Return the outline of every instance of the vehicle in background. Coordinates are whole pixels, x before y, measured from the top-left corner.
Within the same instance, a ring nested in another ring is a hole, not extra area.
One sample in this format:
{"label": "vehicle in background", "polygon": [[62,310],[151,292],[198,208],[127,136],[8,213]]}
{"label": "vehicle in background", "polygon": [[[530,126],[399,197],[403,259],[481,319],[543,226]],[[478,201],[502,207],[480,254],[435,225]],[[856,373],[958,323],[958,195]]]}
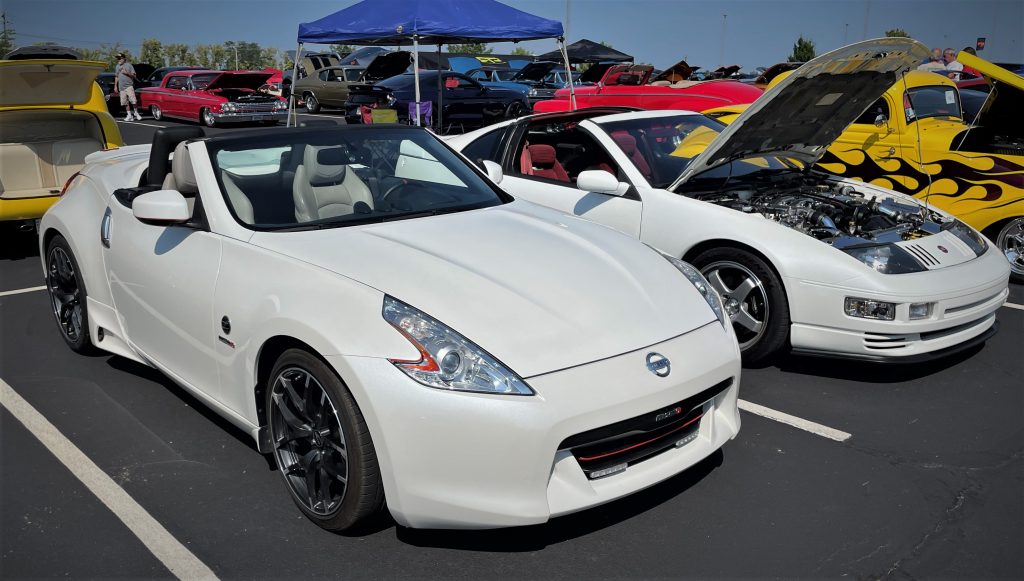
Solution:
{"label": "vehicle in background", "polygon": [[[95,80],[106,65],[100,62],[78,60],[65,56],[74,52],[60,47],[46,46],[12,50],[15,60],[0,60],[0,204],[0,221],[35,221],[54,203],[69,180],[81,169],[88,154],[105,149],[120,147],[123,142],[117,124],[109,112],[103,91]],[[53,58],[30,58],[40,54]]]}
{"label": "vehicle in background", "polygon": [[[495,87],[488,87],[462,74],[448,71],[420,71],[420,100],[431,103],[432,122],[437,117],[438,75],[441,75],[443,111],[443,132],[464,131],[488,125],[504,119],[517,117],[530,111],[525,92]],[[361,84],[350,87],[349,99],[345,106],[347,123],[354,124],[364,123],[371,115],[373,109],[394,109],[399,123],[409,123],[414,114],[410,115],[410,108],[415,102],[415,82],[413,73],[404,73],[370,85]]]}
{"label": "vehicle in background", "polygon": [[205,67],[195,66],[168,66],[154,69],[151,73],[145,76],[137,75],[141,80],[136,85],[136,90],[148,87],[160,87],[165,76],[170,73],[175,72],[197,70],[205,70]]}
{"label": "vehicle in background", "polygon": [[68,349],[83,353],[102,350],[158,370],[249,437],[258,451],[272,457],[282,483],[298,511],[326,530],[357,529],[386,509],[401,527],[473,529],[531,525],[613,501],[672,478],[708,457],[739,433],[740,354],[718,297],[692,266],[665,256],[613,230],[512,198],[498,187],[500,169],[479,170],[424,129],[398,126],[339,127],[228,132],[205,138],[198,127],[173,127],[156,133],[153,145],[97,155],[42,221],[40,248],[53,318]]}
{"label": "vehicle in background", "polygon": [[[605,66],[597,84],[585,86],[597,74],[588,69],[581,77],[581,86],[575,90],[576,108],[623,106],[644,109],[668,109],[700,111],[728,104],[744,104],[754,102],[763,92],[748,84],[729,79],[696,82],[687,80],[651,85],[653,67],[649,65],[616,65]],[[534,111],[541,112],[563,111],[571,109],[569,88],[556,91],[554,99],[539,102],[534,105]]]}
{"label": "vehicle in background", "polygon": [[526,93],[530,90],[530,86],[513,80],[517,71],[506,66],[492,65],[479,67],[465,71],[463,74],[479,82],[484,86],[497,87],[520,91]]}
{"label": "vehicle in background", "polygon": [[295,94],[301,101],[309,113],[318,113],[322,106],[338,108],[343,108],[348,99],[350,86],[362,82],[362,77],[367,68],[356,66],[331,66],[320,69],[313,74],[299,79],[294,85]]}
{"label": "vehicle in background", "polygon": [[116,116],[122,112],[123,108],[120,104],[119,95],[114,92],[115,74],[111,72],[102,72],[96,76],[96,83],[99,85],[107,105],[107,109],[111,114]]}
{"label": "vehicle in background", "polygon": [[995,333],[997,312],[1006,299],[1009,270],[1002,253],[973,228],[933,205],[883,187],[825,173],[812,167],[836,137],[898,78],[930,54],[927,47],[910,39],[882,39],[846,46],[805,64],[727,127],[704,115],[683,111],[638,111],[618,114],[600,109],[529,116],[446,140],[470,159],[498,162],[505,172],[501,186],[515,196],[615,228],[698,267],[722,296],[747,364],[761,365],[789,348],[802,353],[894,362],[935,358],[976,345]]}
{"label": "vehicle in background", "polygon": [[339,64],[347,66],[356,66],[367,67],[378,55],[390,52],[390,50],[382,47],[372,46],[368,46],[359,48],[353,52],[343,56],[339,60]]}
{"label": "vehicle in background", "polygon": [[288,103],[284,98],[259,92],[259,88],[271,77],[272,73],[259,71],[226,71],[191,70],[166,74],[160,87],[140,89],[139,94],[139,105],[141,110],[148,110],[156,121],[166,117],[199,122],[208,126],[236,123],[247,123],[254,122],[272,124],[286,120]]}

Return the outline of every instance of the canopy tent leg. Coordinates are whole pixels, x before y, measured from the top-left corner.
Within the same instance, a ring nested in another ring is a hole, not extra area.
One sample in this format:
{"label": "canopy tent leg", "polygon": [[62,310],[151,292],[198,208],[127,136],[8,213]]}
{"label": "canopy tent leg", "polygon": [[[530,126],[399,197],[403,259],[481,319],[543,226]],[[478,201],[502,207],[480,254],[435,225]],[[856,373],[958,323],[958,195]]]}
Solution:
{"label": "canopy tent leg", "polygon": [[441,43],[438,43],[437,48],[438,75],[437,80],[437,92],[438,96],[436,112],[434,114],[437,120],[436,128],[439,135],[442,134],[443,128],[442,112],[443,110],[443,91],[442,86],[441,61]]}
{"label": "canopy tent leg", "polygon": [[577,107],[574,89],[573,77],[568,56],[564,37],[558,37],[557,42],[558,40],[559,47],[562,54],[568,80],[570,93],[570,106],[572,111],[575,111]]}
{"label": "canopy tent leg", "polygon": [[294,88],[298,79],[297,78],[298,60],[299,60],[302,49],[304,43],[298,42],[297,49],[293,61],[293,73],[292,77],[291,88],[289,91],[289,109],[286,123],[286,127],[291,127],[294,119],[295,126],[297,126],[296,99]]}
{"label": "canopy tent leg", "polygon": [[413,61],[414,75],[415,97],[415,125],[420,127],[421,123],[420,106],[421,98],[419,80],[418,35],[413,35]]}

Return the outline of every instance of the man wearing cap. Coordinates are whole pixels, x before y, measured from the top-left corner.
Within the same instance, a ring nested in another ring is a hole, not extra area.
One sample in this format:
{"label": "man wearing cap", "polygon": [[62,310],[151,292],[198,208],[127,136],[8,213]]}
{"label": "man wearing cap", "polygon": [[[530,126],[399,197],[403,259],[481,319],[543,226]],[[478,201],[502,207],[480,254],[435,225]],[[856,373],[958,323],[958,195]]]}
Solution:
{"label": "man wearing cap", "polygon": [[114,90],[120,97],[120,104],[126,108],[126,113],[125,121],[141,121],[141,116],[137,109],[137,100],[134,89],[134,81],[137,77],[134,68],[131,63],[127,62],[125,54],[119,52],[116,56],[118,62],[115,72],[115,81]]}

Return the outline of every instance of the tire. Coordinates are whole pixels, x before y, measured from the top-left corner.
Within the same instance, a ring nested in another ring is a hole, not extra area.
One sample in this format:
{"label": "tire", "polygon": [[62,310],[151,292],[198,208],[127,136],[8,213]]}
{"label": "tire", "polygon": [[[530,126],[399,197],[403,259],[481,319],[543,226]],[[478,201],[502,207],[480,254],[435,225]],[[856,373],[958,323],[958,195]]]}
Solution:
{"label": "tire", "polygon": [[155,121],[160,121],[162,118],[162,111],[159,106],[155,105],[150,105],[150,113],[152,117]]}
{"label": "tire", "polygon": [[273,448],[272,455],[292,499],[304,515],[325,530],[344,531],[360,527],[381,511],[384,501],[384,492],[375,451],[366,424],[358,406],[340,378],[320,359],[302,349],[290,349],[279,357],[268,380],[266,405],[268,426]]}
{"label": "tire", "polygon": [[52,310],[63,340],[73,351],[83,354],[95,353],[95,348],[91,342],[88,319],[86,287],[74,254],[63,236],[57,235],[48,243],[46,251],[46,284]]}
{"label": "tire", "polygon": [[304,93],[304,106],[308,113],[314,114],[319,112],[321,108],[320,104],[316,97],[311,93]]}
{"label": "tire", "polygon": [[505,115],[505,119],[512,119],[517,118],[527,113],[528,108],[524,106],[521,102],[515,101],[510,104],[506,110]]}
{"label": "tire", "polygon": [[[1000,230],[995,239],[995,243],[997,247],[1009,261],[1011,269],[1011,280],[1017,283],[1024,283],[1024,217],[1017,217],[1007,222]],[[1011,260],[1011,253],[1015,254]]]}
{"label": "tire", "polygon": [[215,127],[216,121],[211,110],[207,108],[203,108],[200,112],[200,120],[202,124],[208,127]]}
{"label": "tire", "polygon": [[783,285],[769,264],[751,252],[736,248],[717,248],[703,252],[694,259],[693,263],[719,292],[734,328],[740,347],[744,365],[759,366],[768,363],[786,347],[789,335],[790,317],[788,302]]}

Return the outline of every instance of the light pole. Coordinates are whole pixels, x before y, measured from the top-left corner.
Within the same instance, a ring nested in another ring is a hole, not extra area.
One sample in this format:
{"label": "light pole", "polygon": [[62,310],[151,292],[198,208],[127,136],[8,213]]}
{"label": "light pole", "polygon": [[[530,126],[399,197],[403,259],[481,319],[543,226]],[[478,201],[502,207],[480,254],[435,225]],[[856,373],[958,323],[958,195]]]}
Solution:
{"label": "light pole", "polygon": [[235,70],[239,69],[238,55],[237,44],[233,41],[229,41],[225,43],[225,46],[234,50],[235,62]]}
{"label": "light pole", "polygon": [[848,31],[849,23],[845,23],[844,26],[844,31],[843,46],[846,46],[848,42]]}
{"label": "light pole", "polygon": [[723,25],[721,37],[720,51],[719,66],[725,66],[724,61],[724,53],[726,40],[727,20],[727,14],[723,14]]}

